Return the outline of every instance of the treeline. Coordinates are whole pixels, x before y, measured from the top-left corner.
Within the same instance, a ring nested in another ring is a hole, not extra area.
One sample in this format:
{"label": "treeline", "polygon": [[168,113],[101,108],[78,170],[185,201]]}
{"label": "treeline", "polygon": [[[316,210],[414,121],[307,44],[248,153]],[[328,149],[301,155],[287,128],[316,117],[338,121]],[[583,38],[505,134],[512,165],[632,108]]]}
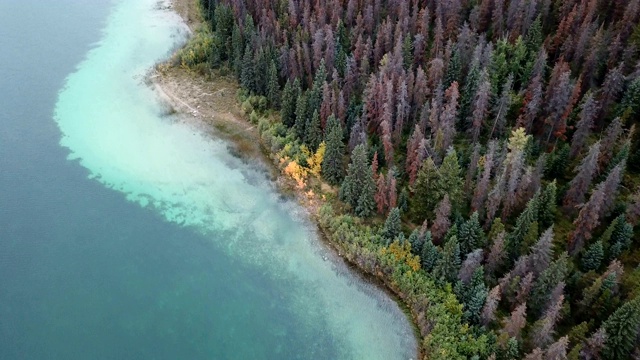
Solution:
{"label": "treeline", "polygon": [[[309,159],[327,182],[338,187],[344,214],[341,225],[327,216],[325,223],[351,251],[352,258],[373,272],[384,268],[399,290],[409,292],[413,310],[427,315],[434,301],[453,292],[462,306],[437,307],[421,329],[427,358],[534,359],[640,359],[640,247],[634,229],[640,218],[640,156],[635,125],[640,117],[640,0],[410,0],[200,0],[209,29],[203,30],[180,55],[184,65],[230,69],[250,96],[245,105],[257,122],[267,108],[279,110],[280,121],[259,120],[273,151],[294,166],[290,168],[304,187],[304,167]],[[344,228],[359,234],[345,239]]]}

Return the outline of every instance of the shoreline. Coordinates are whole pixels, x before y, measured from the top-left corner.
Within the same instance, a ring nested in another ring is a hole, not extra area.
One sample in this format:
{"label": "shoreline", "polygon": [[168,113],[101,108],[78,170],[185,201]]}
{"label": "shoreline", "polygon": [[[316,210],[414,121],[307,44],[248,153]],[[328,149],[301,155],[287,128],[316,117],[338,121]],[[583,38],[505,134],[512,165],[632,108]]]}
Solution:
{"label": "shoreline", "polygon": [[[290,198],[303,208],[316,228],[319,240],[338,259],[364,281],[373,285],[390,297],[399,307],[409,321],[417,346],[415,359],[423,359],[425,355],[423,348],[418,316],[409,304],[404,301],[402,292],[397,289],[382,274],[369,272],[347,256],[346,252],[342,245],[334,241],[319,222],[319,210],[324,202],[317,193],[307,193],[305,189],[298,189],[293,180],[284,176],[278,167],[277,160],[271,157],[261,138],[256,125],[248,121],[247,116],[242,111],[237,95],[239,85],[232,75],[213,74],[208,80],[203,76],[189,71],[172,62],[172,58],[155,66],[147,77],[148,85],[152,87],[169,107],[168,114],[181,114],[181,120],[190,122],[208,134],[226,140],[234,156],[246,161],[255,161],[267,171],[276,188],[282,195]],[[164,9],[179,14],[192,32],[203,22],[194,14],[195,0],[169,0],[170,5]]]}

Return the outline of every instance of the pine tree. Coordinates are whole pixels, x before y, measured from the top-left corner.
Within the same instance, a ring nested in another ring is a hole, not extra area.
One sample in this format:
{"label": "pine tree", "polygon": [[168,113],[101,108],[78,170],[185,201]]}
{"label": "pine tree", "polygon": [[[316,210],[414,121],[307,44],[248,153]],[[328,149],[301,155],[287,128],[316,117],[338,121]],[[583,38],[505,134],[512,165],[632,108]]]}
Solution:
{"label": "pine tree", "polygon": [[610,360],[619,360],[628,359],[633,348],[640,328],[640,298],[635,299],[627,302],[619,308],[603,323],[602,327],[607,335],[604,348],[602,352],[603,359]]}
{"label": "pine tree", "polygon": [[457,117],[459,92],[458,89],[458,82],[454,81],[445,93],[446,102],[442,111],[440,118],[440,126],[438,130],[440,130],[442,134],[442,140],[440,143],[436,142],[436,150],[442,151],[449,148],[453,143],[453,140],[456,134],[455,124]]}
{"label": "pine tree", "polygon": [[465,286],[469,283],[476,270],[480,267],[483,259],[483,249],[477,249],[465,255],[467,256],[463,263],[458,274],[458,278]]}
{"label": "pine tree", "polygon": [[492,276],[498,268],[502,266],[506,257],[505,244],[506,233],[503,231],[498,234],[492,244],[491,249],[487,258],[486,270],[488,275]]}
{"label": "pine tree", "polygon": [[443,236],[447,233],[451,225],[449,218],[451,214],[451,204],[449,200],[449,196],[445,195],[441,202],[440,202],[436,211],[436,217],[431,229],[431,232],[434,239],[437,242],[441,241]]}
{"label": "pine tree", "polygon": [[535,348],[531,353],[527,354],[524,358],[524,360],[544,360],[544,352],[539,348]]}
{"label": "pine tree", "polygon": [[632,225],[637,225],[640,218],[640,188],[630,197],[628,206],[627,207],[626,217]]}
{"label": "pine tree", "polygon": [[540,313],[550,297],[552,291],[556,285],[564,280],[567,275],[568,269],[568,255],[564,252],[558,259],[551,263],[549,267],[542,272],[536,281],[532,290],[531,297],[532,310],[536,313]]}
{"label": "pine tree", "polygon": [[385,176],[381,173],[380,173],[377,180],[376,185],[377,190],[375,195],[375,199],[378,213],[380,214],[384,214],[388,207],[387,192],[388,194],[387,187],[387,182]]}
{"label": "pine tree", "polygon": [[598,240],[593,244],[589,247],[583,256],[582,261],[582,267],[584,271],[598,270],[604,257],[604,249],[602,241]]}
{"label": "pine tree", "polygon": [[493,109],[493,115],[495,116],[492,127],[490,133],[489,138],[494,138],[494,135],[498,135],[501,134],[505,127],[507,114],[512,102],[511,95],[513,83],[513,76],[514,75],[510,74],[503,86],[501,94]]}
{"label": "pine tree", "polygon": [[568,337],[564,336],[554,343],[549,346],[545,353],[545,360],[567,360]]}
{"label": "pine tree", "polygon": [[481,321],[482,325],[487,326],[492,323],[495,319],[495,313],[498,307],[501,297],[501,290],[500,285],[496,285],[488,294],[483,308],[481,314]]}
{"label": "pine tree", "polygon": [[600,152],[598,159],[598,163],[597,168],[600,169],[606,168],[610,162],[610,161],[613,156],[616,144],[623,131],[621,118],[617,117],[611,122],[605,131],[604,137],[601,141]]}
{"label": "pine tree", "polygon": [[526,302],[517,307],[511,314],[509,318],[505,320],[503,328],[503,332],[507,334],[511,338],[519,338],[521,331],[526,325],[526,314],[527,306]]}
{"label": "pine tree", "polygon": [[603,218],[608,215],[612,209],[616,199],[618,193],[618,189],[621,182],[625,166],[624,162],[615,166],[609,173],[603,184],[603,190],[606,195],[603,203],[599,213],[599,217]]}
{"label": "pine tree", "polygon": [[561,312],[564,301],[564,297],[562,294],[559,299],[549,307],[541,319],[534,324],[531,336],[533,344],[537,347],[545,347],[553,341],[553,336],[555,332],[555,327],[561,316]]}
{"label": "pine tree", "polygon": [[439,258],[433,271],[435,277],[451,283],[455,282],[461,265],[460,247],[456,236],[455,235],[447,240],[443,247],[440,258]]}
{"label": "pine tree", "polygon": [[581,165],[578,167],[577,174],[569,185],[569,189],[566,194],[564,200],[564,206],[566,211],[573,212],[576,205],[584,203],[586,193],[597,169],[597,162],[600,151],[600,143],[598,142],[590,147],[589,152],[582,161]]}
{"label": "pine tree", "polygon": [[549,265],[553,256],[553,239],[554,235],[552,226],[547,229],[541,236],[537,243],[531,248],[531,253],[530,257],[531,267],[535,274],[538,275],[548,268]]}
{"label": "pine tree", "polygon": [[582,206],[578,216],[574,222],[575,228],[571,234],[569,240],[569,252],[573,255],[580,251],[584,245],[585,242],[592,238],[592,232],[599,224],[601,219],[600,216],[601,210],[604,204],[606,195],[604,191],[605,182],[598,185],[587,203]]}
{"label": "pine tree", "polygon": [[333,115],[328,118],[327,124],[325,141],[326,143],[326,149],[322,164],[322,175],[330,184],[338,184],[342,178],[343,174],[342,158],[344,149],[343,139],[343,131],[340,122]]}
{"label": "pine tree", "polygon": [[593,360],[600,359],[600,355],[603,348],[604,348],[607,336],[604,328],[600,328],[585,342],[583,347],[580,351],[580,358],[584,360]]}
{"label": "pine tree", "polygon": [[489,109],[491,93],[491,84],[488,79],[488,74],[485,68],[482,72],[480,78],[480,84],[476,93],[473,104],[473,111],[470,120],[471,127],[470,131],[474,143],[477,142],[483,127]]}
{"label": "pine tree", "polygon": [[393,241],[401,232],[401,222],[400,213],[398,208],[392,208],[384,224],[382,232],[384,238],[389,242]]}
{"label": "pine tree", "polygon": [[570,153],[570,158],[575,158],[582,150],[591,132],[591,129],[594,125],[594,121],[597,116],[599,111],[597,102],[594,98],[593,93],[588,93],[585,97],[580,115],[580,119],[576,125],[576,130],[573,136]]}

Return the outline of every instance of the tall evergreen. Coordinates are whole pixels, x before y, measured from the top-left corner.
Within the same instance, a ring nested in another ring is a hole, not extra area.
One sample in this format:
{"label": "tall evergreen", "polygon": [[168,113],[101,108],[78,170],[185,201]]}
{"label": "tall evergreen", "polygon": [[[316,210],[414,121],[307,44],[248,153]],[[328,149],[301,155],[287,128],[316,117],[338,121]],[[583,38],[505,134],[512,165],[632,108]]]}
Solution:
{"label": "tall evergreen", "polygon": [[587,249],[582,258],[582,266],[583,270],[587,271],[596,270],[599,268],[604,257],[604,249],[602,241],[598,240]]}
{"label": "tall evergreen", "polygon": [[276,62],[272,59],[269,64],[267,72],[267,82],[266,95],[268,103],[271,107],[276,108],[280,108],[280,89],[278,73]]}
{"label": "tall evergreen", "polygon": [[466,254],[470,252],[475,249],[482,248],[485,246],[486,239],[483,231],[480,225],[479,221],[478,212],[473,212],[470,218],[460,226],[458,237],[460,242],[460,246],[462,254]]}
{"label": "tall evergreen", "polygon": [[398,208],[392,208],[384,224],[382,232],[385,239],[389,242],[393,241],[401,232],[401,222],[400,213]]}
{"label": "tall evergreen", "polygon": [[301,90],[300,86],[300,82],[297,78],[292,81],[288,79],[283,90],[281,100],[281,117],[283,124],[289,127],[292,127],[296,121],[296,110],[298,98],[300,95]]}
{"label": "tall evergreen", "polygon": [[304,141],[309,147],[311,150],[315,151],[323,140],[321,124],[320,120],[320,116],[317,109],[315,109],[312,116],[308,120],[308,121],[305,127]]}
{"label": "tall evergreen", "polygon": [[440,252],[437,247],[433,244],[431,236],[431,232],[427,231],[424,236],[424,240],[420,257],[421,257],[421,264],[423,269],[427,272],[431,272],[434,268],[438,262],[440,258]]}
{"label": "tall evergreen", "polygon": [[633,349],[633,347],[637,345],[636,341],[640,327],[640,297],[626,303],[615,311],[603,324],[603,328],[605,332],[606,336],[605,346],[602,353],[603,359],[610,360],[618,360],[629,359],[630,354]]}
{"label": "tall evergreen", "polygon": [[326,149],[323,159],[322,166],[322,175],[330,184],[337,185],[342,180],[344,172],[343,165],[343,158],[344,148],[342,127],[338,119],[333,115],[328,118],[325,137]]}
{"label": "tall evergreen", "polygon": [[251,47],[248,43],[245,48],[243,57],[241,70],[240,81],[241,85],[252,93],[257,93],[256,80],[256,74],[254,58],[254,53]]}
{"label": "tall evergreen", "polygon": [[435,277],[451,283],[455,282],[461,265],[461,257],[460,248],[456,235],[450,237],[444,245],[440,257],[437,262],[433,271]]}

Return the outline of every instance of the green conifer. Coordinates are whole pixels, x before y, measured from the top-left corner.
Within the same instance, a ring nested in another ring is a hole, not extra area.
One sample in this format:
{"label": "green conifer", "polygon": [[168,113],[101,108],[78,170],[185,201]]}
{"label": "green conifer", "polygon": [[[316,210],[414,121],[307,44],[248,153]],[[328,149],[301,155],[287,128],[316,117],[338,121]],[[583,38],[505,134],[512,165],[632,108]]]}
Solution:
{"label": "green conifer", "polygon": [[486,241],[484,233],[480,225],[478,213],[476,210],[465,223],[461,225],[459,230],[458,237],[462,254],[466,254],[478,248],[482,248],[486,245]]}
{"label": "green conifer", "polygon": [[277,66],[273,58],[270,62],[267,73],[267,84],[266,95],[269,106],[277,109],[280,105],[280,89]]}
{"label": "green conifer", "polygon": [[392,242],[401,232],[401,221],[399,209],[396,207],[391,210],[386,220],[382,232],[383,236],[388,242]]}
{"label": "green conifer", "polygon": [[296,120],[296,110],[298,98],[300,95],[301,90],[300,87],[300,81],[296,78],[292,83],[289,79],[287,82],[282,93],[281,104],[281,117],[282,121],[287,127],[291,127],[295,124]]}
{"label": "green conifer", "polygon": [[325,141],[326,143],[326,150],[323,158],[322,167],[322,175],[328,182],[334,185],[339,184],[344,174],[342,157],[343,158],[344,147],[343,140],[343,131],[340,122],[336,117],[332,115],[327,120],[327,125]]}
{"label": "green conifer", "polygon": [[441,279],[448,282],[453,283],[457,280],[457,276],[461,265],[461,260],[460,247],[457,238],[454,234],[444,244],[440,258],[439,258],[433,271],[436,278]]}
{"label": "green conifer", "polygon": [[309,147],[309,148],[315,152],[322,141],[322,132],[320,120],[320,116],[317,109],[314,109],[312,117],[308,118],[308,122],[305,127],[304,141]]}
{"label": "green conifer", "polygon": [[245,48],[244,54],[242,62],[240,81],[242,87],[252,93],[256,93],[256,76],[255,65],[253,55],[253,51],[248,43]]}
{"label": "green conifer", "polygon": [[593,244],[589,247],[583,256],[582,261],[582,267],[584,271],[598,270],[604,257],[604,248],[601,240],[598,240]]}
{"label": "green conifer", "polygon": [[636,341],[640,327],[640,297],[626,303],[615,311],[602,325],[605,331],[606,337],[605,346],[602,353],[603,359],[610,360],[619,360],[628,359],[633,348],[636,344]]}
{"label": "green conifer", "polygon": [[438,261],[440,257],[440,252],[437,247],[433,243],[431,238],[431,234],[428,230],[424,236],[424,240],[421,253],[421,264],[423,269],[427,272],[431,272],[434,268]]}

